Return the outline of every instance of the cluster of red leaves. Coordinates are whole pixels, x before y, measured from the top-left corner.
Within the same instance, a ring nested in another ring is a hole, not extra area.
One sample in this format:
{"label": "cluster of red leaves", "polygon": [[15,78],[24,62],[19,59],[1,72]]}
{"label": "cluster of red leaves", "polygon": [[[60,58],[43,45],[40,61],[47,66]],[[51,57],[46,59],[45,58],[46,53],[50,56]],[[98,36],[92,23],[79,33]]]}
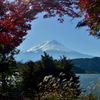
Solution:
{"label": "cluster of red leaves", "polygon": [[27,33],[26,34],[27,30],[31,29],[30,28],[30,26],[27,22],[26,24],[27,21],[22,14],[22,7],[16,3],[11,3],[5,1],[5,0],[1,0],[4,2],[1,2],[3,6],[1,9],[2,9],[1,11],[3,12],[0,12],[4,14],[0,14],[0,44],[8,45],[11,46],[9,45],[16,47],[14,46],[18,46],[22,41],[23,35],[24,37]]}
{"label": "cluster of red leaves", "polygon": [[6,0],[0,0],[0,52],[5,50],[1,49],[3,46],[5,49],[9,48],[9,50],[6,50],[6,52],[12,49],[13,48],[17,47],[22,42],[24,37],[27,33],[27,31],[31,29],[31,27],[30,22],[35,19],[35,17],[38,13],[42,12],[46,12],[46,15],[45,13],[44,18],[47,18],[58,15],[60,18],[58,19],[62,22],[63,21],[62,16],[64,16],[66,14],[73,17],[76,17],[77,15],[72,9],[72,4],[71,0],[15,0],[12,2],[10,2]]}
{"label": "cluster of red leaves", "polygon": [[[25,35],[27,35],[28,30],[32,29],[31,28],[31,26],[30,22],[35,19],[36,15],[41,12],[45,12],[44,18],[47,18],[55,16],[59,16],[59,19],[57,19],[61,22],[63,22],[63,16],[66,15],[73,17],[77,17],[79,16],[73,9],[73,0],[15,0],[12,2],[5,0],[0,0],[0,52],[6,50],[5,53],[8,51],[10,51],[14,48],[18,46],[23,40]],[[83,20],[79,22],[77,26],[79,27],[82,26],[88,26],[89,28],[90,33],[93,35],[100,36],[100,1],[98,0],[76,0],[75,3],[78,7],[81,13]]]}
{"label": "cluster of red leaves", "polygon": [[82,14],[83,18],[83,20],[78,24],[79,28],[81,26],[88,26],[89,28],[90,34],[100,37],[100,1],[98,0],[77,0],[77,3],[80,10]]}
{"label": "cluster of red leaves", "polygon": [[[23,16],[23,6],[20,5],[22,4],[19,5],[17,0],[16,0],[16,4],[15,2],[10,3],[12,2],[8,2],[5,0],[1,0],[0,3],[0,49],[2,52],[6,51],[6,52],[8,51],[9,53],[10,49],[14,48],[19,45],[22,41],[23,39],[23,35],[24,37],[27,33],[27,32],[30,28],[30,24],[26,23],[29,21]],[[8,49],[9,47],[9,51]],[[3,47],[5,48],[2,48]],[[4,50],[5,49],[7,50]]]}

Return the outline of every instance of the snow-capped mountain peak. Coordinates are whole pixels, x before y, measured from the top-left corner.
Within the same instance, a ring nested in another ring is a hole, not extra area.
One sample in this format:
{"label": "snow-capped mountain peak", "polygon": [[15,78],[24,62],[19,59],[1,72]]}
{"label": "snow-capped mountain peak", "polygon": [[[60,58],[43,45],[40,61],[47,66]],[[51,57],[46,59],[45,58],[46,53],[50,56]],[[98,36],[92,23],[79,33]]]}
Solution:
{"label": "snow-capped mountain peak", "polygon": [[32,47],[33,48],[28,49],[26,52],[20,53],[17,57],[16,55],[16,59],[17,61],[21,61],[25,62],[31,60],[36,60],[34,61],[41,59],[41,55],[43,55],[43,52],[47,52],[49,55],[53,56],[53,57],[58,59],[59,57],[64,55],[65,56],[68,58],[72,59],[81,58],[90,58],[94,57],[86,54],[83,54],[79,52],[72,50],[71,50],[67,48],[62,44],[56,41],[57,40],[51,40],[53,41],[48,41],[44,42]]}
{"label": "snow-capped mountain peak", "polygon": [[33,52],[34,53],[40,51],[46,51],[44,52],[49,51],[56,51],[67,52],[71,51],[71,50],[67,48],[63,45],[55,40],[51,40],[53,41],[47,41],[42,43],[27,50],[27,52]]}

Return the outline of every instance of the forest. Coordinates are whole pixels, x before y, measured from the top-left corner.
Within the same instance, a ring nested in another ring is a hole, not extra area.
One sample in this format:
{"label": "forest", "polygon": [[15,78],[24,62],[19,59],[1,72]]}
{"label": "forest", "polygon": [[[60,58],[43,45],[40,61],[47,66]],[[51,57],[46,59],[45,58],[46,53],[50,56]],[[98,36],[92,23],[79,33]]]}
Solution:
{"label": "forest", "polygon": [[30,61],[23,64],[19,62],[19,65],[15,63],[17,63],[15,59],[14,60],[14,55],[18,54],[20,50],[16,48],[24,41],[25,37],[31,29],[31,22],[37,19],[36,15],[40,13],[44,12],[43,19],[57,16],[57,20],[61,23],[63,23],[65,15],[70,17],[73,18],[80,18],[80,20],[77,24],[75,28],[86,27],[89,34],[95,37],[100,38],[100,1],[96,0],[75,0],[77,1],[71,0],[0,0],[0,100],[76,100],[99,100],[99,97],[91,93],[90,93],[86,95],[81,95],[85,93],[84,92],[80,87],[79,76],[78,78],[72,69],[74,65],[65,57],[61,57],[59,60],[55,60],[47,54],[45,53],[41,56],[41,60],[36,62]]}
{"label": "forest", "polygon": [[9,65],[8,63],[9,68],[5,68],[7,67],[4,65],[2,66],[6,69],[1,69],[0,67],[0,72],[6,73],[6,77],[4,81],[4,78],[1,73],[0,75],[0,79],[2,82],[2,84],[0,86],[0,94],[2,94],[1,98],[3,98],[11,100],[28,100],[26,99],[35,100],[53,100],[51,99],[58,100],[91,100],[91,98],[94,100],[95,100],[99,99],[99,95],[96,95],[92,94],[92,92],[86,94],[86,92],[80,86],[80,81],[79,79],[80,77],[76,75],[75,70],[73,70],[75,66],[74,65],[72,62],[72,60],[70,60],[63,56],[58,60],[59,59],[53,59],[53,57],[48,55],[45,51],[43,56],[42,54],[41,56],[41,60],[33,62],[34,61],[30,61],[23,63],[14,61],[12,62],[9,61]]}

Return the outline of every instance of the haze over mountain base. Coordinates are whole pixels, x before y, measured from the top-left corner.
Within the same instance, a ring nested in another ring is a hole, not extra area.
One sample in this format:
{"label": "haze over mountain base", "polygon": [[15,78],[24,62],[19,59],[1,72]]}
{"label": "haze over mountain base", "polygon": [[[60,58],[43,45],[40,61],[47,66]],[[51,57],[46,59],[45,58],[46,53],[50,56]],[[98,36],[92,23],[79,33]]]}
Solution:
{"label": "haze over mountain base", "polygon": [[67,48],[62,44],[54,40],[50,41],[47,41],[39,44],[35,46],[34,46],[26,51],[19,54],[15,57],[18,62],[27,62],[31,60],[32,61],[36,61],[41,59],[41,55],[43,55],[45,51],[47,53],[55,59],[60,59],[60,57],[65,56],[69,59],[71,59],[73,64],[75,65],[73,66],[75,66],[73,70],[76,72],[74,73],[100,73],[100,57],[95,57],[85,54],[83,54],[81,53]]}
{"label": "haze over mountain base", "polygon": [[35,61],[41,59],[41,54],[42,56],[44,51],[45,52],[52,56],[53,56],[53,58],[57,59],[62,56],[65,56],[70,59],[83,58],[90,58],[94,57],[86,54],[83,54],[79,52],[72,50],[66,47],[62,44],[54,40],[50,41],[47,41],[39,44],[35,46],[34,46],[26,51],[22,53],[20,53],[20,54],[16,56],[16,60],[19,61],[25,62],[31,60]]}

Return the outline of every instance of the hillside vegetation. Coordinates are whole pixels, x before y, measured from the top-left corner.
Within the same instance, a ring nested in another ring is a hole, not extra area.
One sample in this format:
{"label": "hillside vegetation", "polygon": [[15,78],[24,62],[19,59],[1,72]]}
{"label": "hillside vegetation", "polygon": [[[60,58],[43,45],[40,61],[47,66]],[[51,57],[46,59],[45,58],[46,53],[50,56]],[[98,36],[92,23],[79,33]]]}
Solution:
{"label": "hillside vegetation", "polygon": [[76,59],[72,60],[72,61],[75,66],[74,70],[75,70],[76,73],[92,73],[90,74],[96,73],[94,74],[100,73],[100,57],[95,57],[93,58],[86,58]]}

